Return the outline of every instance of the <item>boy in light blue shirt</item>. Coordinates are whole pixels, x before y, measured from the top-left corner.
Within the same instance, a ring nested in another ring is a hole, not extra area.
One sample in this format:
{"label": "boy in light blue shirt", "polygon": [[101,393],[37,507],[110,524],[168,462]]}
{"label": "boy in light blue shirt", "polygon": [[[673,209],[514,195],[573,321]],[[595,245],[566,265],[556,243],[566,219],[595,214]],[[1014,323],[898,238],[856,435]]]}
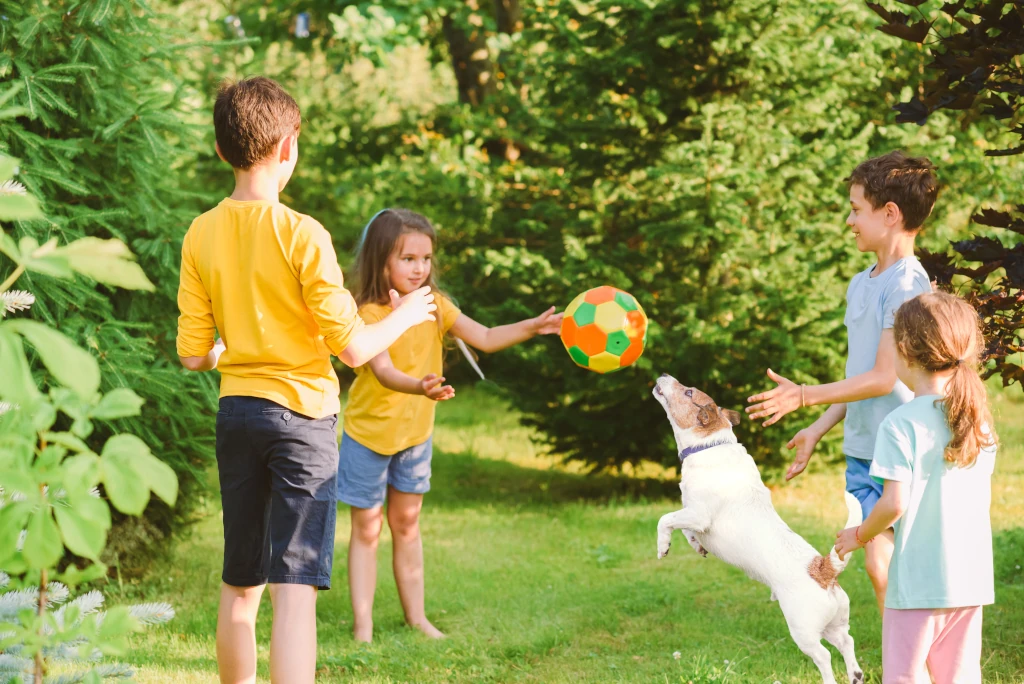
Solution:
{"label": "boy in light blue shirt", "polygon": [[[768,377],[779,385],[775,389],[750,397],[747,411],[753,419],[767,418],[764,425],[769,426],[794,410],[814,405],[831,405],[820,418],[792,438],[786,446],[797,451],[786,476],[787,481],[804,471],[818,441],[845,417],[843,450],[846,457],[846,489],[860,501],[865,519],[882,494],[882,486],[868,477],[878,427],[887,413],[911,400],[912,394],[896,375],[892,327],[896,310],[905,302],[932,289],[928,276],[914,255],[916,237],[933,207],[937,193],[937,182],[931,162],[895,151],[860,163],[847,179],[851,210],[846,222],[855,237],[858,251],[874,253],[877,263],[854,276],[847,290],[845,324],[848,335],[848,355],[845,380],[816,386],[798,385],[769,369]],[[865,566],[874,588],[880,611],[884,608],[889,564],[893,549],[892,532],[883,533],[865,547]]]}

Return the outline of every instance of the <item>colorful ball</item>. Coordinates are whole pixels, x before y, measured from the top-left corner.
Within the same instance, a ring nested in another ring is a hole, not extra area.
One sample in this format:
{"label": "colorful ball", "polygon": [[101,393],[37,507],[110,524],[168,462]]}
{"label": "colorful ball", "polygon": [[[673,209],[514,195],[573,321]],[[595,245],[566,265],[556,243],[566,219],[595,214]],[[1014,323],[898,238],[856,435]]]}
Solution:
{"label": "colorful ball", "polygon": [[633,364],[643,352],[646,341],[648,319],[641,306],[633,296],[626,292],[610,286],[601,286],[589,290],[577,296],[565,310],[560,332],[561,339],[570,356],[577,365],[602,374],[619,370]]}

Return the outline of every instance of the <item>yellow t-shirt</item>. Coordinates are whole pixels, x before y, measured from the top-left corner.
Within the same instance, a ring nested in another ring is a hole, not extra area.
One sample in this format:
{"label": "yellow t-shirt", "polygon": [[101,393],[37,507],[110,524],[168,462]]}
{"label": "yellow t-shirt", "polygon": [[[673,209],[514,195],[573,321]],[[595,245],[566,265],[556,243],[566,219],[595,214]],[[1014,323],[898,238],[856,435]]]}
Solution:
{"label": "yellow t-shirt", "polygon": [[318,222],[279,203],[267,201],[238,201],[228,198],[194,220],[184,238],[178,298],[179,310],[177,349],[180,356],[204,356],[213,348],[216,328],[227,347],[217,364],[221,375],[221,396],[249,396],[266,398],[306,416],[320,418],[340,411],[340,387],[329,357],[341,353],[362,325],[353,296],[346,290],[329,233]]}
{"label": "yellow t-shirt", "polygon": [[[382,386],[368,365],[355,368],[356,378],[349,391],[349,397],[344,416],[344,431],[359,443],[380,454],[390,455],[424,442],[432,435],[436,402],[426,397],[392,391]],[[460,314],[460,310],[448,299],[435,293],[438,321],[427,321],[409,329],[388,350],[395,368],[415,378],[421,378],[431,373],[440,375],[442,371],[443,339]],[[392,310],[389,305],[367,304],[359,308],[359,314],[367,324],[371,324],[385,318]]]}

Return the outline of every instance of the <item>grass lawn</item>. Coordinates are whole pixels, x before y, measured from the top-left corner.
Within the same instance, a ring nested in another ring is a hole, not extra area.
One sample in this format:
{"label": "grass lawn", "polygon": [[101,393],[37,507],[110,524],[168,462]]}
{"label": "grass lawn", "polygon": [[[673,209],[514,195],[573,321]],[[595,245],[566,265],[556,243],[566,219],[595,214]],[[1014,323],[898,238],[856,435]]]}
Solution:
{"label": "grass lawn", "polygon": [[[333,590],[319,597],[319,678],[323,682],[757,682],[821,682],[815,666],[792,644],[779,606],[769,601],[769,589],[716,559],[698,557],[678,538],[666,560],[656,561],[656,523],[661,515],[678,507],[677,484],[672,475],[586,478],[536,452],[514,415],[484,392],[460,390],[459,397],[439,411],[432,491],[427,497],[422,520],[427,568],[427,613],[449,639],[434,642],[405,627],[391,572],[390,537],[382,539],[375,616],[375,643],[367,648],[351,642],[346,567],[349,524],[347,507],[339,509]],[[220,518],[214,510],[157,570],[149,581],[120,588],[122,600],[168,600],[179,613],[170,624],[135,637],[129,661],[138,666],[138,682],[167,683],[217,682],[214,637],[221,557]],[[1024,396],[1016,389],[993,397],[1002,444],[994,485],[993,517],[996,539],[996,605],[985,610],[985,682],[1024,682],[1024,456]],[[784,519],[823,553],[846,518],[841,470],[818,465],[793,483],[773,487],[773,501]],[[852,633],[869,682],[880,682],[880,620],[860,552],[839,579],[852,598]],[[262,606],[258,631],[261,676],[266,677],[270,621],[269,596]],[[839,655],[831,649],[837,678],[844,672]],[[653,402],[636,410],[661,411]],[[108,592],[118,601],[116,584]]]}

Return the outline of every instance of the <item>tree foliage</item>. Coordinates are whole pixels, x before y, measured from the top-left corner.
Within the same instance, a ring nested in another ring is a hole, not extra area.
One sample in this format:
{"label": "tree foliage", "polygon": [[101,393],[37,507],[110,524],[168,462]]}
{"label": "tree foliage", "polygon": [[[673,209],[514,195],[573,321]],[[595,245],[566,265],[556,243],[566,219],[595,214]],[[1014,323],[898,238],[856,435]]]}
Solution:
{"label": "tree foliage", "polygon": [[[303,106],[302,158],[285,200],[325,222],[344,256],[368,217],[384,206],[406,206],[428,215],[440,230],[442,280],[468,314],[488,324],[505,323],[569,301],[581,290],[608,283],[634,293],[653,321],[647,352],[633,368],[603,377],[577,369],[554,338],[541,340],[482,359],[484,369],[555,450],[598,466],[675,459],[664,415],[649,396],[652,380],[665,371],[707,391],[724,406],[741,409],[748,395],[766,386],[766,367],[808,383],[841,379],[844,361],[843,296],[850,276],[871,264],[855,251],[845,227],[845,177],[860,160],[898,147],[929,156],[940,166],[943,191],[923,241],[932,249],[963,230],[974,206],[999,201],[1024,175],[1014,160],[976,158],[968,148],[994,134],[992,124],[936,113],[928,130],[897,127],[890,108],[906,97],[917,56],[896,54],[867,7],[841,2],[804,3],[793,0],[707,0],[702,2],[650,3],[642,0],[526,3],[476,0],[404,0],[388,3],[278,2],[265,18],[239,15],[245,36],[262,40],[204,75],[208,79],[259,72],[281,79]],[[744,422],[741,434],[759,460],[779,457],[787,425],[766,433]],[[297,12],[309,12],[311,35],[298,40],[287,32]],[[229,8],[205,8],[204,23],[219,27]],[[211,165],[205,170],[225,180],[225,169]]]}
{"label": "tree foliage", "polygon": [[[181,239],[205,190],[186,181],[194,131],[183,114],[190,91],[169,68],[184,55],[177,46],[182,36],[145,3],[122,0],[0,2],[0,150],[19,159],[18,178],[42,203],[42,218],[16,217],[3,228],[15,240],[71,242],[83,238],[116,239],[131,246],[153,281],[150,292],[117,290],[97,282],[111,282],[100,269],[84,270],[85,278],[63,280],[47,272],[28,272],[19,284],[39,297],[32,313],[90,351],[103,371],[104,392],[133,386],[149,404],[147,415],[100,420],[90,445],[122,429],[140,435],[182,477],[182,504],[175,513],[157,504],[141,519],[116,519],[131,528],[117,535],[109,558],[128,574],[147,559],[146,551],[191,515],[196,476],[212,459],[213,378],[185,375],[174,353],[177,277]],[[10,272],[1,264],[0,281]]]}
{"label": "tree foliage", "polygon": [[[1019,60],[1024,51],[1024,8],[1020,3],[1007,0],[959,1],[946,3],[931,16],[925,14],[914,1],[903,4],[915,6],[916,16],[867,3],[885,22],[879,30],[907,41],[928,44],[932,60],[926,64],[927,77],[918,84],[917,92],[906,101],[895,105],[898,123],[926,124],[932,115],[941,110],[963,111],[966,122],[983,118],[1006,121],[1010,131],[993,130],[993,140],[1013,133],[1020,141],[1010,148],[997,139],[984,146],[987,157],[1000,157],[1024,154],[1024,126],[1018,117],[1024,97],[1024,73]],[[984,323],[988,345],[984,357],[988,363],[987,376],[999,374],[1005,385],[1024,381],[1024,283],[1024,205],[1012,206],[1006,200],[971,217],[976,225],[997,229],[991,234],[953,241],[951,250],[923,253],[923,263],[939,284],[948,290],[958,290],[975,305]]]}

